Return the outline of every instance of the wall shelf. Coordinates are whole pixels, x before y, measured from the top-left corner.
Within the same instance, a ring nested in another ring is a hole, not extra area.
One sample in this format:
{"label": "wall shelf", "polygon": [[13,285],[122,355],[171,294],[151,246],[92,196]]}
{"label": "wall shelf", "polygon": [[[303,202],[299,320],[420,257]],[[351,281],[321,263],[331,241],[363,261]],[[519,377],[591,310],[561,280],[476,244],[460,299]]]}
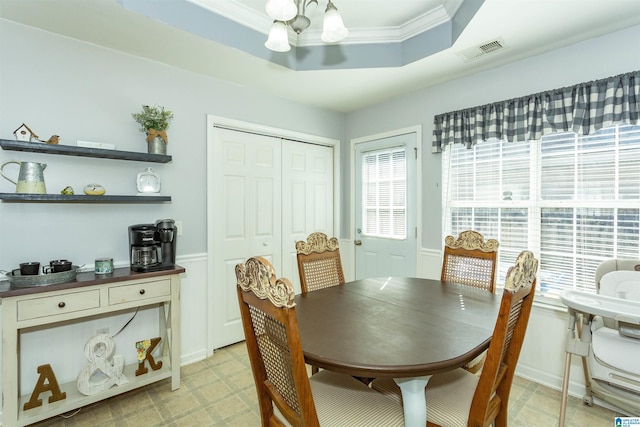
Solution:
{"label": "wall shelf", "polygon": [[[73,156],[160,163],[169,163],[173,157],[166,155],[112,150],[33,142],[0,139],[0,145],[3,150],[31,152],[46,154]],[[59,203],[158,203],[171,201],[171,196],[153,195],[138,196],[134,195],[104,195],[100,196],[80,195],[45,194],[5,193],[0,193],[0,199],[9,202],[36,202]]]}
{"label": "wall shelf", "polygon": [[100,196],[78,195],[38,194],[12,193],[0,193],[0,199],[5,201],[24,202],[43,202],[66,203],[150,203],[167,202],[171,201],[171,196],[164,196],[160,195],[154,196],[147,195],[143,196],[131,195],[104,195]]}
{"label": "wall shelf", "polygon": [[2,139],[0,139],[0,145],[3,150],[33,152],[47,154],[100,158],[161,163],[167,163],[172,161],[172,157],[168,155],[154,154],[145,153],[82,147],[71,146],[69,145],[49,144],[36,142],[30,142]]}

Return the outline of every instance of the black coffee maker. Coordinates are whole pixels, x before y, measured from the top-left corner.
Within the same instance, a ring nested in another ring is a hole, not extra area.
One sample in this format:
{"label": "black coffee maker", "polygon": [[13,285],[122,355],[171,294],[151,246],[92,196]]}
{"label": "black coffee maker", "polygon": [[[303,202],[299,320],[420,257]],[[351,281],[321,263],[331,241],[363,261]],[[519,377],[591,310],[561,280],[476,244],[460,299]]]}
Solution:
{"label": "black coffee maker", "polygon": [[171,269],[175,268],[176,244],[177,231],[174,220],[170,219],[163,219],[155,221],[155,224],[140,224],[129,226],[130,260],[131,270],[141,272]]}

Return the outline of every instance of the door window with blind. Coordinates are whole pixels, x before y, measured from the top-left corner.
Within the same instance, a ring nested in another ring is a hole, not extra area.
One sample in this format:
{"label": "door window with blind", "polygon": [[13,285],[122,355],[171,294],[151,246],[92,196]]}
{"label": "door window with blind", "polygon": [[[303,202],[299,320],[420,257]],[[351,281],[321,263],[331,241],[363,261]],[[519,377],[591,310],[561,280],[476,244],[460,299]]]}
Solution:
{"label": "door window with blind", "polygon": [[362,186],[363,199],[362,222],[362,233],[367,236],[394,239],[405,239],[407,231],[406,186],[406,154],[405,147],[398,147],[370,152],[363,155]]}
{"label": "door window with blind", "polygon": [[478,143],[468,150],[463,144],[448,145],[443,154],[443,179],[444,233],[455,235],[467,229],[474,229],[488,238],[495,238],[500,242],[499,252],[498,283],[502,284],[507,270],[522,249],[532,250],[540,260],[538,276],[538,292],[551,297],[557,296],[564,288],[595,292],[594,271],[602,261],[612,258],[640,258],[640,126],[621,125],[601,130],[589,136],[578,136],[573,133],[560,133],[544,136],[540,141],[520,142],[487,141]]}

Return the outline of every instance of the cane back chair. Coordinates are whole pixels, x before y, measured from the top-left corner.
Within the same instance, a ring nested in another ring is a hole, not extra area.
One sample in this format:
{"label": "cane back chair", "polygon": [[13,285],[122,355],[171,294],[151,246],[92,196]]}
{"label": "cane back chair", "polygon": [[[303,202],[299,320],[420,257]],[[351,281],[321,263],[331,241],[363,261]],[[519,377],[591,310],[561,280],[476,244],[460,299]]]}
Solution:
{"label": "cane back chair", "polygon": [[349,426],[353,427],[390,426],[404,426],[403,409],[399,403],[368,387],[350,376],[325,370],[309,378],[306,370],[299,333],[295,307],[293,286],[287,278],[276,279],[275,270],[265,258],[254,257],[236,266],[237,291],[246,343],[258,396],[263,427],[285,426]]}
{"label": "cane back chair", "polygon": [[340,254],[338,241],[336,237],[329,238],[325,233],[319,232],[314,232],[307,237],[307,241],[300,241],[296,242],[297,261],[302,293],[313,291],[320,289],[345,283]]}
{"label": "cane back chair", "polygon": [[493,293],[496,287],[495,280],[497,259],[498,241],[494,239],[485,240],[482,234],[472,230],[468,230],[460,233],[458,237],[446,236],[445,241],[441,278],[442,281],[449,281],[485,289]]}

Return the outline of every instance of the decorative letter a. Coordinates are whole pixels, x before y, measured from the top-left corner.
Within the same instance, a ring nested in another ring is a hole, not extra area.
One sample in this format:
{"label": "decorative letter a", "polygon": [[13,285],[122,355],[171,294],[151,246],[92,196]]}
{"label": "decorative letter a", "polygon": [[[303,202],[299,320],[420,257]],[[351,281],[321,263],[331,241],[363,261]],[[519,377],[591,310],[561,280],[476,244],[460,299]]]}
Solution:
{"label": "decorative letter a", "polygon": [[23,405],[25,411],[42,405],[42,400],[38,398],[41,393],[49,391],[53,394],[48,398],[48,403],[52,403],[66,398],[66,393],[61,391],[54,373],[49,363],[44,365],[38,366],[37,371],[40,374],[29,401]]}

